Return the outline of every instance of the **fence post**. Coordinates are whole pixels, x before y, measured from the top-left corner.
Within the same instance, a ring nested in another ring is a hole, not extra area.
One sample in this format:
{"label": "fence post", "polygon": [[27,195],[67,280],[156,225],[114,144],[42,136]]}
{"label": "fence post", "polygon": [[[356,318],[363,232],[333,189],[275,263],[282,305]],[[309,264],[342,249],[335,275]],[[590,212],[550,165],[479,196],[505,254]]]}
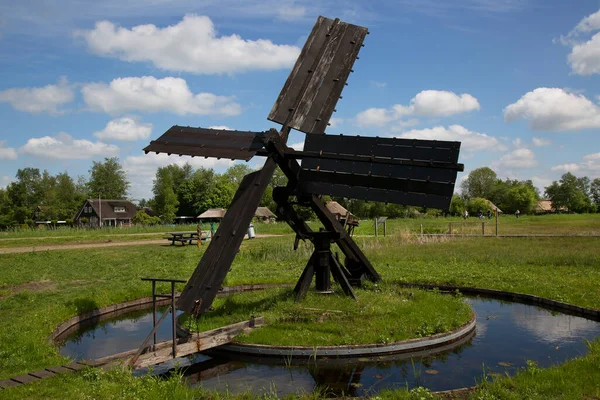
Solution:
{"label": "fence post", "polygon": [[482,222],[482,236],[485,236],[485,222]]}
{"label": "fence post", "polygon": [[420,224],[420,232],[422,238],[423,235],[423,224]]}
{"label": "fence post", "polygon": [[374,221],[375,225],[375,236],[378,237],[378,229],[377,216]]}
{"label": "fence post", "polygon": [[387,220],[388,219],[384,220],[384,237],[386,237],[387,233]]}
{"label": "fence post", "polygon": [[496,233],[495,231],[496,235],[497,237],[498,235],[498,218],[499,214],[497,208],[495,211],[496,222],[495,220]]}
{"label": "fence post", "polygon": [[449,234],[452,235],[452,222],[449,222]]}

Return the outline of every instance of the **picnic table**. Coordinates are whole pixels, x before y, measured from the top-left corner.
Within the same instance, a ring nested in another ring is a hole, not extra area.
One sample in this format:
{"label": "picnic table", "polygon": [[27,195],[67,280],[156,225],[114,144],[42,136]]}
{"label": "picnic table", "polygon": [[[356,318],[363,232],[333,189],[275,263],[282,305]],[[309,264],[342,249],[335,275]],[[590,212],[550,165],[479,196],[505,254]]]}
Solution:
{"label": "picnic table", "polygon": [[[183,246],[187,243],[191,245],[193,241],[198,241],[198,231],[188,231],[186,232],[168,232],[167,235],[169,236],[165,236],[166,239],[171,241],[171,245],[175,245],[175,242],[180,242]],[[201,239],[205,239],[204,235]]]}

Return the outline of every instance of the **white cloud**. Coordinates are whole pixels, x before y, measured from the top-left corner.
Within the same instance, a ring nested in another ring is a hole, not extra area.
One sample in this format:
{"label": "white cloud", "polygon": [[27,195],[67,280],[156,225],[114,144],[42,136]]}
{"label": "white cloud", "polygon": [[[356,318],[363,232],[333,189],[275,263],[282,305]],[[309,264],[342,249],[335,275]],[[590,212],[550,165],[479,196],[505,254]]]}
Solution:
{"label": "white cloud", "polygon": [[590,171],[596,171],[600,172],[600,151],[599,153],[591,154],[587,155],[583,157],[583,167]]}
{"label": "white cloud", "polygon": [[300,142],[299,142],[288,145],[288,147],[292,148],[293,149],[298,151],[302,151],[304,148],[304,141]]}
{"label": "white cloud", "polygon": [[481,109],[477,99],[469,94],[464,94],[458,95],[454,92],[434,90],[423,90],[410,100],[410,104],[406,106],[398,104],[394,105],[389,109],[381,108],[371,108],[361,112],[356,117],[357,123],[361,126],[382,126],[392,121],[411,116],[434,117],[446,117]]}
{"label": "white cloud", "polygon": [[517,148],[522,147],[522,140],[519,138],[517,138],[513,140],[513,146]]}
{"label": "white cloud", "polygon": [[39,138],[30,138],[27,142],[20,150],[30,155],[46,158],[55,159],[87,159],[95,157],[115,156],[119,151],[118,146],[97,142],[92,142],[88,140],[76,139],[66,133],[62,132],[55,137],[46,136]]}
{"label": "white cloud", "polygon": [[10,103],[13,108],[17,110],[32,113],[41,113],[60,114],[64,112],[60,107],[74,100],[74,93],[66,78],[61,78],[56,85],[47,85],[43,87],[19,88],[12,88],[0,92],[0,102],[5,102]]}
{"label": "white cloud", "polygon": [[0,188],[4,188],[3,189],[7,187],[10,182],[11,184],[11,179],[10,177],[5,175],[5,176],[0,177]]}
{"label": "white cloud", "polygon": [[152,197],[152,185],[158,168],[172,164],[176,164],[182,167],[185,163],[189,163],[193,168],[211,168],[228,167],[234,164],[234,161],[222,159],[218,160],[214,158],[194,157],[182,157],[175,155],[149,153],[141,156],[130,156],[126,157],[123,163],[123,167],[132,183],[130,190],[132,198],[139,199]]}
{"label": "white cloud", "polygon": [[532,177],[531,176],[532,183],[533,181],[534,186],[538,188],[543,195],[545,188],[551,185],[553,181],[553,179],[536,175]]}
{"label": "white cloud", "polygon": [[535,147],[539,147],[548,146],[552,144],[552,141],[547,139],[535,137],[532,138],[532,143]]}
{"label": "white cloud", "polygon": [[223,125],[217,125],[215,126],[209,126],[208,129],[223,130],[233,130],[227,126]]}
{"label": "white cloud", "polygon": [[333,117],[329,119],[330,128],[332,128],[339,127],[344,121],[344,119],[342,118],[337,118]]}
{"label": "white cloud", "polygon": [[497,164],[498,166],[502,166],[512,168],[530,168],[534,167],[538,164],[534,154],[530,149],[524,148],[519,148],[515,150],[502,156]]}
{"label": "white cloud", "polygon": [[147,139],[150,137],[153,127],[151,123],[141,123],[137,118],[131,117],[121,117],[123,118],[114,119],[109,122],[103,130],[95,132],[94,135],[101,140],[110,140],[133,141]]}
{"label": "white cloud", "polygon": [[474,132],[467,129],[460,125],[452,125],[447,128],[440,126],[432,128],[417,130],[410,130],[396,137],[430,140],[457,141],[462,141],[461,150],[465,152],[471,152],[484,150],[499,151],[505,151],[507,147],[500,143],[496,138],[483,133]]}
{"label": "white cloud", "polygon": [[4,147],[5,143],[5,141],[0,141],[0,160],[13,160],[17,159],[17,153],[15,149],[11,147]]}
{"label": "white cloud", "polygon": [[[245,40],[235,34],[219,37],[210,17],[188,14],[178,24],[162,28],[151,24],[134,26],[130,29],[119,27],[108,21],[97,22],[93,30],[80,30],[75,32],[76,36],[83,37],[92,53],[131,62],[150,62],[162,70],[180,71],[202,74],[234,73],[252,70],[272,70],[289,67],[293,65],[300,51],[298,47],[289,45],[277,45],[268,40]],[[280,16],[291,18],[305,12],[301,7],[280,8]]]}
{"label": "white cloud", "polygon": [[222,115],[229,116],[241,114],[241,106],[233,101],[233,97],[219,96],[209,93],[203,93],[193,94],[184,79],[180,78],[168,77],[160,79],[150,76],[143,77],[130,77],[113,79],[110,84],[100,83],[93,83],[85,84],[81,90],[86,103],[93,111],[101,111],[111,114],[120,114],[133,111],[152,112],[168,111],[181,115],[189,114],[208,115]]}
{"label": "white cloud", "polygon": [[581,20],[566,36],[561,36],[559,40],[563,45],[571,46],[571,52],[568,56],[568,62],[573,72],[579,75],[588,75],[600,73],[600,33],[595,33],[588,41],[582,41],[578,38],[583,34],[588,34],[600,29],[600,10]]}
{"label": "white cloud", "polygon": [[504,120],[509,123],[520,119],[528,120],[532,130],[560,131],[575,130],[600,127],[600,107],[582,95],[567,92],[559,88],[537,88],[521,97],[518,101],[507,106],[504,110]]}
{"label": "white cloud", "polygon": [[280,6],[277,10],[278,14],[278,18],[285,21],[291,21],[299,19],[306,15],[306,8],[303,6],[296,6],[292,4],[284,5]]}
{"label": "white cloud", "polygon": [[566,164],[558,165],[551,167],[552,172],[553,171],[570,172],[575,172],[579,170],[580,166],[576,164],[572,163],[570,164]]}

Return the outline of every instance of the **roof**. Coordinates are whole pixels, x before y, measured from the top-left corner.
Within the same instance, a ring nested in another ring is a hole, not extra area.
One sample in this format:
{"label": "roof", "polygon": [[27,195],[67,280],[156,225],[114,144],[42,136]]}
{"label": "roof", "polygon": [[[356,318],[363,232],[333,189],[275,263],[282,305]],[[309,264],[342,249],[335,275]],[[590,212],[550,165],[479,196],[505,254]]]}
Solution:
{"label": "roof", "polygon": [[225,216],[226,210],[222,208],[212,208],[199,215],[197,218],[202,219],[221,219]]}
{"label": "roof", "polygon": [[273,218],[277,216],[270,210],[266,207],[258,207],[256,211],[254,216],[256,217],[269,218]]}
{"label": "roof", "polygon": [[[81,206],[74,219],[78,218],[84,206],[89,203],[94,210],[95,213],[103,219],[131,219],[136,215],[137,209],[135,205],[130,200],[109,200],[101,199],[100,201],[96,199],[88,199]],[[114,207],[124,207],[126,212],[114,212]]]}
{"label": "roof", "polygon": [[536,206],[536,211],[539,212],[549,212],[554,211],[551,200],[539,200]]}
{"label": "roof", "polygon": [[341,217],[345,217],[349,214],[354,215],[351,213],[337,202],[335,201],[328,201],[326,205],[327,208],[332,214],[337,215]]}
{"label": "roof", "polygon": [[498,213],[502,213],[504,212],[500,209],[489,200],[486,199],[487,204],[491,207],[492,211],[497,211]]}

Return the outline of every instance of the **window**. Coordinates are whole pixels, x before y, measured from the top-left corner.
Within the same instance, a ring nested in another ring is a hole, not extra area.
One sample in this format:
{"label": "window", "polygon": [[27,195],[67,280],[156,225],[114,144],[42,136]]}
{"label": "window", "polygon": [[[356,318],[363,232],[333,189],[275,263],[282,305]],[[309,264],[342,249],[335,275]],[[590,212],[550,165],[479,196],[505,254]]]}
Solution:
{"label": "window", "polygon": [[125,208],[126,207],[114,207],[114,212],[124,213],[126,211]]}

